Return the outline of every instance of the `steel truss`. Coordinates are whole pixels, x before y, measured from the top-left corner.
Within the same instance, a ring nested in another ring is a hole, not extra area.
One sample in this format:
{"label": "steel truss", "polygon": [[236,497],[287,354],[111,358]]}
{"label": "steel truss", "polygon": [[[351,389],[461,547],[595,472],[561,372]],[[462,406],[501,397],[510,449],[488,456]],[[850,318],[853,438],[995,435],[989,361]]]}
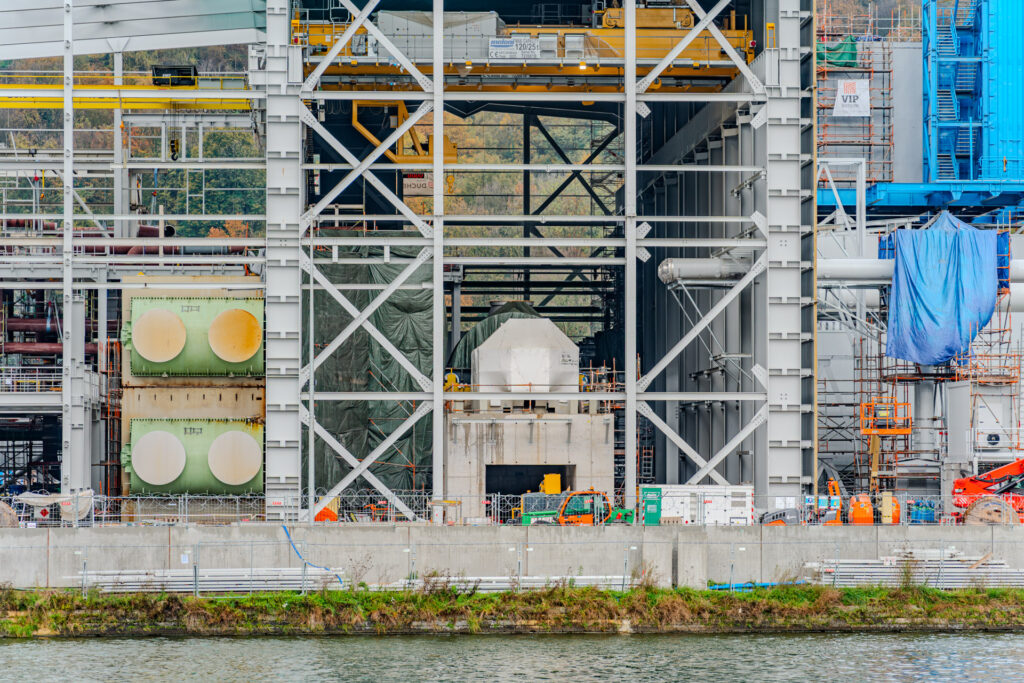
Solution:
{"label": "steel truss", "polygon": [[[814,402],[805,389],[811,374],[804,359],[814,331],[803,311],[813,297],[804,282],[810,265],[804,242],[810,231],[807,121],[801,108],[807,93],[802,87],[809,12],[801,12],[798,0],[782,1],[775,40],[756,68],[745,64],[712,23],[730,2],[723,0],[706,13],[695,0],[688,2],[700,20],[644,78],[637,79],[635,1],[625,1],[625,57],[622,93],[602,93],[596,99],[622,105],[622,126],[611,133],[601,147],[622,133],[624,185],[617,210],[592,217],[544,216],[548,224],[601,221],[622,227],[619,235],[602,238],[543,238],[532,219],[538,209],[519,216],[445,216],[442,182],[435,182],[432,214],[420,217],[373,176],[374,162],[426,113],[433,111],[433,140],[444,140],[444,103],[467,99],[464,93],[447,92],[439,77],[427,78],[390,44],[383,45],[408,71],[421,92],[317,91],[318,80],[360,24],[379,37],[368,17],[373,2],[360,12],[350,5],[355,21],[301,85],[301,97],[314,100],[401,100],[421,102],[404,123],[365,158],[356,158],[300,102],[294,105],[302,123],[345,159],[344,178],[300,218],[300,235],[324,216],[334,198],[359,178],[380,191],[397,213],[393,216],[343,215],[348,221],[403,220],[417,229],[423,238],[358,238],[383,247],[393,245],[422,246],[418,256],[360,312],[318,268],[318,259],[304,255],[298,243],[292,257],[354,320],[299,373],[306,408],[301,420],[354,468],[313,505],[314,514],[361,475],[391,501],[395,496],[366,469],[389,443],[385,442],[356,466],[350,453],[315,420],[313,406],[323,401],[419,401],[417,410],[391,435],[395,437],[428,412],[438,413],[447,399],[530,399],[531,394],[443,392],[445,343],[435,343],[431,377],[424,376],[368,322],[369,316],[423,264],[433,268],[433,339],[444,340],[446,314],[442,283],[445,265],[473,263],[584,265],[590,263],[623,268],[625,358],[637,358],[637,264],[656,251],[689,247],[714,250],[746,249],[759,253],[749,273],[709,307],[708,311],[639,377],[637,363],[626,362],[624,390],[593,396],[624,402],[626,453],[636,451],[638,413],[650,419],[697,468],[690,481],[729,482],[719,471],[722,461],[753,438],[758,459],[755,469],[760,491],[796,495],[810,478],[802,463],[813,442],[807,431]],[[642,167],[637,156],[638,120],[650,114],[649,103],[699,102],[735,112],[738,104],[750,108],[744,123],[758,152],[750,160],[722,159],[712,162],[648,159]],[[661,373],[755,282],[755,379],[741,390],[713,391],[648,390]],[[323,392],[314,387],[312,370],[361,326],[416,379],[420,392]],[[688,215],[640,214],[637,205],[639,176],[661,178],[691,173],[755,178],[738,192],[737,214]],[[662,70],[706,27],[742,74],[727,92],[644,95]],[[747,418],[705,458],[652,405],[717,402],[740,403]],[[557,170],[570,173],[555,195],[587,171],[603,170],[594,152],[583,163],[573,164],[542,127],[538,127],[564,163],[558,167],[527,163],[482,165],[445,163],[442,144],[433,145],[433,178],[464,167],[506,171]],[[523,238],[447,238],[444,224],[483,222],[526,225]],[[651,223],[731,225],[730,235],[716,238],[649,236]],[[454,244],[523,246],[524,255],[511,260],[447,256],[445,248]],[[433,420],[433,490],[435,499],[443,499],[444,420]],[[487,98],[505,102],[574,101],[577,95],[554,91],[543,93],[487,93]],[[636,462],[626,457],[625,503],[635,504]],[[556,250],[563,246],[588,246],[591,257],[569,259]],[[345,239],[311,236],[304,245],[336,248]],[[433,63],[443,63],[443,31],[434,32]],[[434,25],[441,25],[443,5],[434,1]],[[427,169],[423,164],[400,164],[389,167]]]}
{"label": "steel truss", "polygon": [[[451,265],[599,266],[621,268],[625,365],[623,391],[588,393],[587,399],[621,402],[625,407],[625,453],[637,451],[637,415],[644,415],[695,468],[689,481],[739,482],[722,463],[742,448],[754,454],[753,476],[759,494],[797,495],[812,476],[805,463],[813,449],[813,374],[807,350],[813,341],[813,317],[804,314],[813,301],[813,250],[809,250],[813,172],[809,171],[812,124],[805,112],[810,81],[810,11],[797,0],[780,0],[772,41],[754,64],[746,65],[713,23],[731,2],[722,0],[706,11],[694,0],[687,0],[699,21],[654,68],[637,78],[636,0],[624,0],[625,54],[621,92],[592,93],[587,99],[621,106],[622,122],[602,145],[621,135],[625,145],[621,164],[596,164],[599,151],[574,164],[542,126],[537,126],[563,164],[458,164],[444,159],[445,105],[480,99],[480,94],[447,91],[441,69],[427,74],[392,45],[368,18],[376,0],[361,9],[341,0],[356,19],[312,73],[304,74],[303,47],[292,43],[289,0],[267,0],[265,44],[252,47],[249,90],[215,94],[188,91],[189,101],[229,97],[264,103],[265,118],[266,215],[166,215],[167,220],[266,220],[266,238],[223,245],[262,247],[262,253],[233,259],[263,267],[266,325],[266,485],[269,520],[311,519],[335,495],[363,479],[409,519],[417,514],[370,472],[370,466],[425,415],[432,412],[433,498],[444,499],[444,404],[450,400],[531,400],[535,393],[444,392],[446,339],[445,267]],[[545,237],[537,230],[539,207],[514,216],[445,215],[443,182],[434,182],[432,212],[421,216],[374,174],[386,169],[428,170],[439,180],[448,169],[568,173],[562,189],[589,172],[621,172],[625,182],[615,208],[598,203],[600,215],[542,217],[547,225],[601,225],[613,228],[606,237]],[[638,270],[652,255],[729,253],[736,250],[753,255],[751,271],[726,292],[701,298],[697,323],[687,329],[677,313],[653,324],[665,342],[638,365]],[[87,238],[73,235],[75,196],[70,182],[64,189],[63,213],[49,215],[62,222],[59,263],[65,315],[63,336],[66,380],[62,386],[66,490],[88,487],[88,460],[77,456],[87,392],[77,291],[132,286],[105,282],[109,272],[74,248]],[[314,370],[358,330],[364,330],[414,378],[419,391],[328,392],[317,388]],[[373,312],[406,284],[414,270],[430,267],[433,352],[430,372],[421,372],[369,321]],[[318,90],[318,80],[359,26],[368,30],[412,78],[415,90]],[[316,419],[316,404],[336,401],[416,401],[416,410],[361,462]],[[354,100],[409,101],[410,116],[374,149],[360,158],[320,123],[306,103]],[[400,273],[392,282],[372,290],[368,305],[358,308],[348,292],[359,287],[328,278],[317,250],[354,246],[419,248]],[[660,72],[706,28],[741,74],[722,93],[648,92]],[[750,348],[749,381],[705,387],[680,379],[699,367],[691,351],[723,319],[741,311]],[[66,3],[63,94],[64,126],[63,178],[74,178],[73,117],[76,96],[167,99],[167,92],[81,91],[73,85],[71,2]],[[643,192],[662,182],[683,183],[699,177],[735,187],[729,204],[647,204]],[[660,152],[639,156],[639,128],[653,108],[689,105],[693,119]],[[430,164],[385,164],[379,157],[427,114],[433,112]],[[681,425],[679,408],[713,404],[735,405],[744,419],[729,421],[721,438],[714,442]],[[320,306],[333,306],[353,318],[323,349],[314,349],[312,320],[304,320],[303,291]],[[314,440],[317,436],[352,469],[322,497],[315,491]],[[315,226],[341,220],[386,223],[411,228],[406,236],[324,237]],[[368,183],[394,211],[382,216],[333,205],[336,198],[354,182]],[[532,226],[523,238],[447,237],[446,224]],[[516,104],[579,102],[578,92],[488,92],[486,100]],[[310,207],[305,191],[307,170],[342,170],[345,177]],[[451,246],[503,246],[523,247],[523,256],[511,260],[448,255]],[[727,153],[691,154],[695,146],[725,128],[728,121],[742,145]],[[303,163],[306,134],[315,135],[345,160],[333,165]],[[182,162],[138,162],[140,166],[253,168],[258,162],[189,159]],[[117,239],[128,221],[137,220],[120,194],[112,212],[91,217],[118,226]],[[626,457],[624,503],[636,503],[636,459]],[[173,261],[206,269],[227,259],[177,255]],[[115,131],[115,158],[106,166],[124,178],[130,163],[120,157],[120,131]],[[432,64],[443,64],[444,33],[433,33]],[[165,264],[163,255],[126,258],[123,265]],[[590,247],[590,256],[567,258],[559,247]],[[2,284],[27,289],[50,286],[35,278]],[[433,0],[434,24],[443,26],[443,0]],[[22,89],[14,97],[53,96]],[[679,476],[678,463],[668,466],[668,480]],[[302,473],[305,428],[308,470]],[[576,399],[576,393],[555,394],[550,399]]]}

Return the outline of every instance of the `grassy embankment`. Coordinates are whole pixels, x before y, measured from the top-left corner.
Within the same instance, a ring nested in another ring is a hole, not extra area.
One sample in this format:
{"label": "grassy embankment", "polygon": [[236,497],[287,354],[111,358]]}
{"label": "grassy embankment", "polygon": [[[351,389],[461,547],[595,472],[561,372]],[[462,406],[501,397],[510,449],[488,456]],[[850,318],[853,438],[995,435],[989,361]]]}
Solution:
{"label": "grassy embankment", "polygon": [[508,633],[681,632],[702,633],[759,632],[1024,629],[1024,590],[986,589],[946,592],[921,587],[896,589],[869,588],[847,589],[788,587],[742,593],[644,588],[626,592],[564,587],[528,592],[489,594],[440,589],[422,592],[382,593],[368,591],[258,594],[238,597],[196,598],[162,594],[81,594],[69,591],[17,591],[0,589],[0,637],[103,635],[228,635],[358,633]]}

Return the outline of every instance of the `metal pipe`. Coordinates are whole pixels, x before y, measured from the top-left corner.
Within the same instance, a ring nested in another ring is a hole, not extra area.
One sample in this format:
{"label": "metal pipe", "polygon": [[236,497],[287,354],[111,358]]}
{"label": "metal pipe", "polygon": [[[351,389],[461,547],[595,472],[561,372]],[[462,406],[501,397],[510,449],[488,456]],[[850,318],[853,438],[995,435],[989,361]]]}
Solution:
{"label": "metal pipe", "polygon": [[748,262],[727,260],[720,258],[673,258],[662,261],[658,268],[658,277],[664,284],[669,284],[678,280],[699,279],[737,279],[750,270],[751,266]]}
{"label": "metal pipe", "polygon": [[[819,258],[817,262],[817,279],[820,286],[870,284],[889,284],[893,276],[895,261],[890,259],[854,258]],[[719,258],[673,258],[662,261],[658,268],[658,277],[666,284],[688,279],[721,280],[737,279],[749,270],[749,263]],[[1015,283],[1024,283],[1024,259],[1010,261],[1010,282]]]}
{"label": "metal pipe", "polygon": [[[7,355],[12,354],[35,355],[63,355],[63,343],[35,342],[7,342],[2,345],[3,354]],[[95,355],[97,352],[97,344],[88,342],[85,346],[85,353]]]}
{"label": "metal pipe", "polygon": [[891,281],[893,275],[895,260],[862,258],[850,258],[834,259],[818,259],[817,268],[817,276],[819,281],[847,281],[854,282],[877,281]]}
{"label": "metal pipe", "polygon": [[[850,289],[826,287],[825,283],[819,283],[823,286],[818,288],[818,299],[826,303],[837,301],[843,305],[850,307],[855,306],[858,293],[863,293],[865,297],[865,309],[871,311],[877,311],[880,307],[880,295],[877,289],[866,289],[855,291]],[[1001,310],[1008,310],[1013,313],[1024,313],[1024,282],[1011,282],[1009,295],[999,300]]]}
{"label": "metal pipe", "polygon": [[[4,326],[8,331],[25,332],[47,332],[58,333],[58,327],[55,320],[43,318],[9,318],[4,322]],[[88,329],[91,330],[95,328],[95,321],[89,320],[86,324]],[[108,329],[116,329],[116,322],[108,321]]]}

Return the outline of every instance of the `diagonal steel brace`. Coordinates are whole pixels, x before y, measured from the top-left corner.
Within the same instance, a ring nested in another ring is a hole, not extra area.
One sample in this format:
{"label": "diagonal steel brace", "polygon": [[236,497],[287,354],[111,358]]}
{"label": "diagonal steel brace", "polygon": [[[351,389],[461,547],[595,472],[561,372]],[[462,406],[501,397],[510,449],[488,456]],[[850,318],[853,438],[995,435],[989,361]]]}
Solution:
{"label": "diagonal steel brace", "polygon": [[[399,350],[395,347],[387,337],[367,319],[363,325],[369,335],[379,343],[410,375],[417,383],[423,391],[433,391],[433,382],[428,378]],[[346,297],[337,288],[312,262],[306,254],[302,253],[300,257],[300,266],[322,285],[327,292],[352,316],[357,317],[361,311]],[[309,377],[304,374],[301,378],[302,384],[306,383]],[[311,368],[307,365],[303,370],[311,372]]]}

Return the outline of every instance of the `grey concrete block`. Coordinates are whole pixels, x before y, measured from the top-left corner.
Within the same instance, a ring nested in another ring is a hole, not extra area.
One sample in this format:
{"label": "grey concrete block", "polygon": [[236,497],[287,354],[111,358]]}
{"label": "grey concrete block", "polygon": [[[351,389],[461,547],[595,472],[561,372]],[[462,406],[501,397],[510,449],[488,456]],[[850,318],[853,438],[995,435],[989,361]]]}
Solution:
{"label": "grey concrete block", "polygon": [[41,529],[0,529],[0,584],[8,584],[16,588],[46,587],[50,585],[48,572],[49,530],[41,527]]}

